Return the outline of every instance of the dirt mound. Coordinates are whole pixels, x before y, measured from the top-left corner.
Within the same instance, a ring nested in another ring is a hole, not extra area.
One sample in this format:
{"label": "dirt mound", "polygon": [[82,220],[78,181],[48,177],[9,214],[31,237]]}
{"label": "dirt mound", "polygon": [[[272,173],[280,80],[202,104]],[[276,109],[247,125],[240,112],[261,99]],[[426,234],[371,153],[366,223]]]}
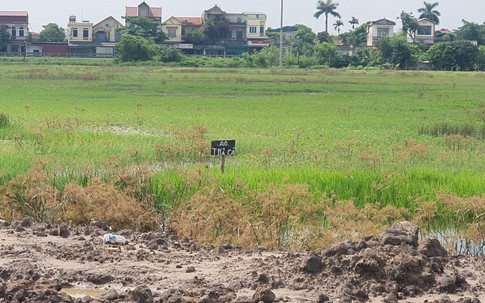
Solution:
{"label": "dirt mound", "polygon": [[[107,233],[105,226],[74,227],[52,224],[33,224],[27,220],[22,222],[4,222],[0,224],[0,302],[91,302],[95,303],[106,302],[196,302],[200,303],[237,302],[394,302],[401,300],[408,302],[485,302],[485,259],[449,255],[436,239],[418,240],[418,226],[408,222],[397,224],[378,237],[368,237],[359,242],[345,241],[322,250],[305,253],[272,251],[262,247],[252,251],[226,244],[215,247],[199,247],[189,238],[180,238],[169,231],[145,233],[139,233],[126,230],[116,232],[130,240],[127,245],[110,245],[103,243],[103,235]],[[66,293],[67,289],[104,290],[101,296],[72,297]]]}

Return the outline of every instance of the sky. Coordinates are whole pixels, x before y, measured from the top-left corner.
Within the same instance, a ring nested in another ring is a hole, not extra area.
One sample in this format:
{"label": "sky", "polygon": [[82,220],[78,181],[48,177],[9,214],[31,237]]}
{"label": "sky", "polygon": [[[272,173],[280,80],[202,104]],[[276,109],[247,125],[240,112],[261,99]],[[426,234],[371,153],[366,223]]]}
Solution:
{"label": "sky", "polygon": [[[137,6],[142,0],[47,0],[0,0],[0,11],[25,11],[29,12],[30,31],[40,32],[43,25],[54,22],[65,29],[70,15],[75,15],[78,20],[87,20],[94,23],[100,22],[107,17],[112,16],[122,23],[126,6]],[[280,27],[280,14],[281,0],[247,0],[243,1],[231,0],[145,0],[151,6],[162,6],[163,13],[162,22],[172,16],[197,17],[201,15],[203,11],[212,7],[216,4],[228,13],[251,12],[260,12],[268,15],[268,27],[275,28]],[[361,23],[385,18],[395,21],[400,28],[401,24],[397,17],[402,11],[411,12],[417,17],[417,9],[423,6],[423,0],[409,0],[405,1],[389,0],[368,0],[364,1],[348,0],[332,0],[339,5],[336,11],[341,15],[345,25],[341,29],[342,33],[352,28],[348,21],[355,16]],[[482,24],[485,22],[485,0],[464,0],[460,1],[444,0],[439,2],[437,10],[441,12],[440,23],[436,28],[456,29],[462,25],[462,19]],[[283,0],[283,25],[303,24],[313,29],[314,32],[324,31],[324,15],[317,20],[313,15],[316,10],[317,0]],[[329,16],[329,31],[332,35],[335,31],[332,25],[336,19]],[[427,2],[436,2],[431,0]]]}

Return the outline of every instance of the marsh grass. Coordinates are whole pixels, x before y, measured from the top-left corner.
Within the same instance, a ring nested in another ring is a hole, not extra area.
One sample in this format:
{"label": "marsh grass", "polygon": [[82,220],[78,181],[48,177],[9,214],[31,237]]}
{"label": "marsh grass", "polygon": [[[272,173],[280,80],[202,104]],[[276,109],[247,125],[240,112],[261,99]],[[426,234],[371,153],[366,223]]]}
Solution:
{"label": "marsh grass", "polygon": [[473,124],[469,123],[457,124],[448,123],[440,123],[436,125],[430,126],[422,126],[419,131],[419,134],[425,134],[435,136],[460,136],[463,138],[467,138],[467,137],[485,140],[485,124]]}
{"label": "marsh grass", "polygon": [[0,128],[6,128],[10,126],[10,120],[6,113],[0,112]]}
{"label": "marsh grass", "polygon": [[[139,224],[173,226],[182,234],[190,234],[203,244],[224,241],[243,244],[310,248],[348,237],[362,236],[379,231],[396,221],[409,219],[431,230],[461,222],[461,230],[476,225],[475,234],[480,235],[484,217],[477,211],[463,213],[471,206],[463,202],[455,212],[439,197],[450,195],[459,200],[483,196],[485,185],[485,142],[477,135],[483,120],[480,106],[483,89],[483,79],[463,73],[421,73],[415,72],[330,70],[169,68],[158,66],[89,66],[86,60],[83,66],[5,63],[0,86],[5,93],[0,98],[2,112],[8,113],[9,126],[0,128],[0,183],[11,198],[2,201],[2,218],[18,218],[22,215],[42,219],[65,220],[85,224],[91,219],[103,218],[102,210],[112,205],[107,220],[120,227],[126,219],[127,225],[142,228]],[[220,174],[218,158],[210,156],[210,140],[237,139],[237,156],[226,159],[226,173]],[[115,213],[116,208],[134,214],[133,220]],[[24,188],[37,185],[41,192],[29,194]],[[443,128],[452,129],[458,124],[458,133],[443,134]],[[36,162],[46,163],[39,172],[32,171]],[[83,210],[87,213],[76,221],[75,214]],[[136,172],[143,167],[148,167],[144,175]]]}

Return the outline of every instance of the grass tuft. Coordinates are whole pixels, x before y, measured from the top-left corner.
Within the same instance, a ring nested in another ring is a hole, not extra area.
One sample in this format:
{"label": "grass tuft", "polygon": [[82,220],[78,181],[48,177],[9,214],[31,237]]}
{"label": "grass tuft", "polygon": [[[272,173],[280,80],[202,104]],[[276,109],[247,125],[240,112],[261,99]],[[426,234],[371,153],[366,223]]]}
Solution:
{"label": "grass tuft", "polygon": [[10,122],[9,118],[5,113],[1,112],[0,113],[0,128],[6,128],[10,126]]}

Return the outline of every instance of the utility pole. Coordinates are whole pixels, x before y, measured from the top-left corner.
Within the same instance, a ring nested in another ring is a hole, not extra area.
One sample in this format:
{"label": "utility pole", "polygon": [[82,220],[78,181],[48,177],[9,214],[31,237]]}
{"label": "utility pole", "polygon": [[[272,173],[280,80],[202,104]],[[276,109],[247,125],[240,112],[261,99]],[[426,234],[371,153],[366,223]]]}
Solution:
{"label": "utility pole", "polygon": [[282,67],[283,59],[283,0],[281,0],[281,9],[280,24],[280,28],[279,49],[279,66]]}

